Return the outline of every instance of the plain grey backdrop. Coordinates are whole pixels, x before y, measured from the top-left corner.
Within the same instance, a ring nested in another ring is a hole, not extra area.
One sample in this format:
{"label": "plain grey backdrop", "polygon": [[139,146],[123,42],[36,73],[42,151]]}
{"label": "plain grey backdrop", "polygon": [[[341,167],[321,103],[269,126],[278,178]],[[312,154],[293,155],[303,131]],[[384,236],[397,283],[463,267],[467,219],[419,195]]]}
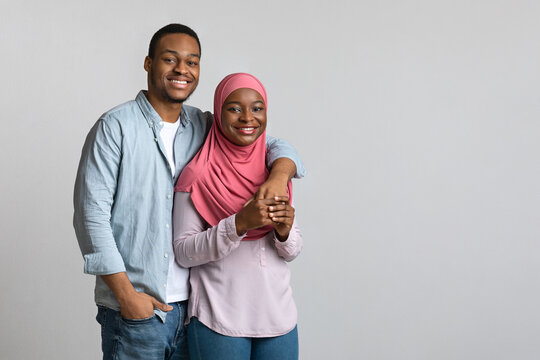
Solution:
{"label": "plain grey backdrop", "polygon": [[293,288],[299,311],[301,359],[440,360],[460,359],[521,360],[540,359],[540,61],[540,1],[505,0],[261,1],[34,1],[2,2],[0,8],[1,82],[0,91],[2,124],[1,143],[0,359],[99,359],[100,340],[93,295],[93,276],[83,275],[83,263],[71,224],[73,183],[83,141],[91,126],[103,112],[136,96],[147,85],[143,62],[152,33],[169,22],[181,22],[195,28],[203,44],[200,86],[188,103],[210,111],[215,86],[228,72],[247,71],[259,76],[269,92],[269,132],[293,143],[306,163],[309,177],[295,183],[296,214],[305,236],[304,253],[292,264]]}

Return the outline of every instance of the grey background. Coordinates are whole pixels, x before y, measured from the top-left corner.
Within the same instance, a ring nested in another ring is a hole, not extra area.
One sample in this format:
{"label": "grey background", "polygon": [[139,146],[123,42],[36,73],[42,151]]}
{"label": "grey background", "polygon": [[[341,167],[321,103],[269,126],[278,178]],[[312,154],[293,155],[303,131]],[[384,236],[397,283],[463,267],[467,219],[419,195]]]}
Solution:
{"label": "grey background", "polygon": [[143,61],[151,34],[169,22],[185,22],[199,33],[202,43],[201,82],[189,103],[210,110],[213,91],[220,78],[231,72],[244,71],[257,75],[268,89],[270,133],[294,143],[308,167],[309,177],[295,183],[296,213],[305,235],[305,250],[292,266],[294,291],[298,307],[302,359],[491,359],[540,359],[540,259],[540,140],[540,1],[447,1],[407,0],[314,2],[310,1],[50,1],[1,2],[0,15],[2,129],[0,136],[1,151],[0,334],[0,359],[97,359],[100,355],[99,327],[94,319],[93,277],[82,274],[83,263],[71,225],[73,183],[84,136],[101,113],[118,104],[134,98],[138,90],[147,87]]}

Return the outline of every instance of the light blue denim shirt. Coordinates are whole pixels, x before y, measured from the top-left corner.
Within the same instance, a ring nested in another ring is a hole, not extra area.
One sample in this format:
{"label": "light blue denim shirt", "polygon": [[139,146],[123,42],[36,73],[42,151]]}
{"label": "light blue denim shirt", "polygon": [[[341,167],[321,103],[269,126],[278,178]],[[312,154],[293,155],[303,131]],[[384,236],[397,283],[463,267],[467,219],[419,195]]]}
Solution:
{"label": "light blue denim shirt", "polygon": [[[165,303],[171,239],[172,210],[174,195],[174,185],[179,174],[201,147],[212,123],[212,114],[184,104],[180,117],[180,124],[174,142],[176,175],[172,176],[160,134],[162,120],[146,98],[145,91],[140,91],[135,100],[116,107],[102,115],[90,131],[83,148],[74,190],[74,228],[84,259],[84,271],[89,274],[104,275],[127,271],[128,276],[136,291],[142,291]],[[298,177],[304,177],[305,169],[294,148],[287,142],[267,136],[268,160],[269,167],[276,158],[288,157],[296,163]],[[95,303],[117,310],[121,309],[113,293],[103,281],[100,276],[96,276]],[[162,318],[166,317],[162,311],[155,311]]]}

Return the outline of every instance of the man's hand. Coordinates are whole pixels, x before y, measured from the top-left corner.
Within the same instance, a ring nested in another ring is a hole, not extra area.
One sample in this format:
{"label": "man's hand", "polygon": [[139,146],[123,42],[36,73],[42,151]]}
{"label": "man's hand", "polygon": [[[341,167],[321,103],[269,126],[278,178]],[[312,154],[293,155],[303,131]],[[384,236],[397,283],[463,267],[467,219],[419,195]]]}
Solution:
{"label": "man's hand", "polygon": [[255,195],[255,199],[269,199],[278,196],[286,196],[287,192],[287,186],[288,182],[296,173],[296,166],[293,161],[288,158],[280,158],[275,160],[268,178],[259,188]]}
{"label": "man's hand", "polygon": [[143,319],[151,317],[154,315],[154,309],[159,309],[163,311],[168,311],[173,310],[171,306],[164,304],[158,301],[153,297],[145,293],[141,292],[134,292],[133,294],[125,298],[120,302],[121,312],[122,317],[129,319]]}
{"label": "man's hand", "polygon": [[288,178],[284,179],[271,178],[269,177],[266,182],[261,185],[255,194],[255,199],[271,199],[277,196],[286,196],[287,192],[287,188]]}
{"label": "man's hand", "polygon": [[159,309],[163,311],[171,311],[173,308],[169,305],[160,302],[153,297],[142,292],[136,292],[125,271],[119,273],[104,275],[100,275],[103,280],[113,292],[120,305],[121,310],[120,311],[122,316],[127,319],[143,319],[151,317],[154,313],[154,309]]}

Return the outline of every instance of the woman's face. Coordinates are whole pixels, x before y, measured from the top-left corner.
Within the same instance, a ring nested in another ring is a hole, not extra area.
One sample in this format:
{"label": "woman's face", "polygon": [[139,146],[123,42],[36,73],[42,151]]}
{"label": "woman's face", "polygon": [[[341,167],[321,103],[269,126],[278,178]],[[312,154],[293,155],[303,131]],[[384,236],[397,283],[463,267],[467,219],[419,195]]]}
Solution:
{"label": "woman's face", "polygon": [[266,128],[267,117],[266,116],[266,107],[263,98],[257,91],[247,88],[241,88],[232,92],[225,100],[222,106],[221,113],[221,125],[224,135],[233,143],[240,146],[246,146],[251,144],[263,133]]}

